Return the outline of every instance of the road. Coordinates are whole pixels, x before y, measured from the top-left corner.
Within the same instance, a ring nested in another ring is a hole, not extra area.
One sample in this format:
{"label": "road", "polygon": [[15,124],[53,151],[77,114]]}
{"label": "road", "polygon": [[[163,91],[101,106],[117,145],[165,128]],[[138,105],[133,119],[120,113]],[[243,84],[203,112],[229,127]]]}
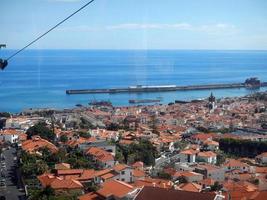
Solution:
{"label": "road", "polygon": [[7,200],[22,200],[26,199],[25,194],[24,192],[19,191],[19,187],[20,189],[22,186],[21,182],[21,178],[19,174],[16,166],[16,162],[14,159],[15,156],[16,158],[16,149],[12,147],[9,148],[11,149],[7,149],[3,151],[3,154],[5,157],[6,168],[3,168],[3,171],[5,175],[6,183],[6,188],[1,188],[0,191],[0,196],[5,196]]}

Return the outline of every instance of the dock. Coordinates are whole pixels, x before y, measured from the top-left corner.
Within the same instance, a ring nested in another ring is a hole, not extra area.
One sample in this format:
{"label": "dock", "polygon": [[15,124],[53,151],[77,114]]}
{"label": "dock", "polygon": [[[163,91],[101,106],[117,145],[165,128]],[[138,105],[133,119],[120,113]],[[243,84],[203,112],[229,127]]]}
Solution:
{"label": "dock", "polygon": [[134,86],[130,86],[125,88],[121,88],[99,89],[90,89],[70,90],[66,90],[66,94],[70,95],[75,94],[95,94],[108,93],[112,94],[117,93],[131,93],[152,92],[159,92],[180,91],[201,90],[223,89],[244,88],[250,89],[255,88],[265,87],[267,86],[267,82],[260,82],[258,79],[254,78],[249,78],[243,83],[235,83],[217,84],[195,85],[182,86],[172,85],[147,86],[140,85]]}

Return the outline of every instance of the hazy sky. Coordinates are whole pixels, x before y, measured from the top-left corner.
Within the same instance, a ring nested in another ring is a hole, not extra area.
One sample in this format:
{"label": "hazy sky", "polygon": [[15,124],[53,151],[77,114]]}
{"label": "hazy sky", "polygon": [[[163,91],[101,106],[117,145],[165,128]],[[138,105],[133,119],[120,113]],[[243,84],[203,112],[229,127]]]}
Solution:
{"label": "hazy sky", "polygon": [[[30,48],[54,48],[59,49],[63,48],[84,49],[267,49],[267,0],[95,0],[95,2],[34,45]],[[10,49],[19,48],[23,46],[90,0],[0,0],[0,43],[6,43]]]}

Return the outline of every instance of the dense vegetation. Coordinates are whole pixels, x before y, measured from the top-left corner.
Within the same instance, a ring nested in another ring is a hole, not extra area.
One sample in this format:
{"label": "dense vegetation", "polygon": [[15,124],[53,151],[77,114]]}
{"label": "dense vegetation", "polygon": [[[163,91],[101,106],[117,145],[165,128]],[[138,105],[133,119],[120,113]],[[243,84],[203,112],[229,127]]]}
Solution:
{"label": "dense vegetation", "polygon": [[30,138],[34,135],[38,135],[42,138],[52,141],[55,139],[55,135],[52,130],[48,128],[46,123],[44,122],[40,122],[36,124],[28,129],[26,133],[28,138]]}
{"label": "dense vegetation", "polygon": [[144,162],[145,165],[154,165],[155,163],[155,159],[157,155],[157,153],[156,149],[152,144],[150,141],[142,139],[137,143],[132,143],[129,145],[123,145],[117,144],[118,150],[118,155],[119,155],[123,156],[124,162],[127,163],[132,163],[137,161],[141,161]]}
{"label": "dense vegetation", "polygon": [[259,142],[247,140],[240,140],[227,138],[225,139],[221,139],[219,142],[219,147],[223,152],[237,156],[244,157],[248,157],[252,158],[262,153],[263,152],[267,152],[267,142]]}

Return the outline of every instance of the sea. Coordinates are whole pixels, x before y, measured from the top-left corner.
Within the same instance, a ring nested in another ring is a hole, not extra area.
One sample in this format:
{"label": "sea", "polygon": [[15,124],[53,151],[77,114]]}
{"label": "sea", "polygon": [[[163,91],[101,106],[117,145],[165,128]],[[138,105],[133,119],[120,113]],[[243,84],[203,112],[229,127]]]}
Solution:
{"label": "sea", "polygon": [[[161,99],[161,103],[165,104],[179,100],[190,101],[188,100],[207,98],[212,91],[217,98],[242,96],[250,94],[256,90],[243,89],[226,89],[208,90],[138,93],[96,94],[67,95],[65,91],[69,89],[82,89],[126,87],[138,85],[188,85],[222,83],[236,83],[243,82],[250,77],[257,77],[262,81],[267,81],[267,51],[237,51],[233,50],[229,51],[205,50],[27,50],[22,52],[10,60],[8,66],[4,71],[0,71],[0,112],[5,111],[15,113],[31,108],[54,108],[58,109],[69,108],[73,108],[77,104],[87,105],[92,101],[109,101],[116,106],[129,106],[128,99]],[[14,53],[14,50],[2,50],[0,52],[0,58],[5,58]],[[267,91],[265,87],[255,91]]]}

